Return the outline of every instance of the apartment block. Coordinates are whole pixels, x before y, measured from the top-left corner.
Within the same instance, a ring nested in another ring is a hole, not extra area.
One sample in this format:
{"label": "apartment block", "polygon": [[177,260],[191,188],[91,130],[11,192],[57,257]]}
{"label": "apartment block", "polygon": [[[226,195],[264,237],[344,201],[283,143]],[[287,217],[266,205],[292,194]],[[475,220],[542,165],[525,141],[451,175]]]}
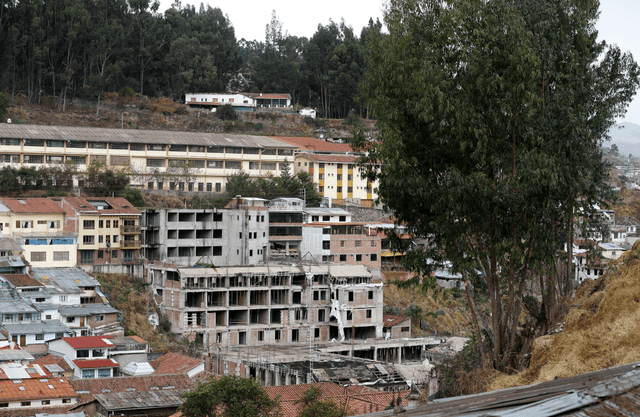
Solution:
{"label": "apartment block", "polygon": [[361,265],[271,265],[247,267],[184,268],[158,263],[150,264],[147,281],[162,312],[172,324],[172,332],[208,346],[251,346],[279,343],[304,343],[351,339],[382,338],[383,285],[377,282],[367,268]]}
{"label": "apartment block", "polygon": [[47,198],[27,198],[23,199],[3,198],[0,201],[0,230],[3,236],[11,237],[22,247],[25,258],[34,267],[42,266],[71,267],[76,266],[77,242],[77,235],[71,231],[64,230],[64,210],[52,200]]}
{"label": "apartment block", "polygon": [[87,272],[116,272],[137,275],[141,276],[139,261],[139,252],[141,247],[139,218],[142,213],[122,197],[108,198],[101,198],[66,197],[53,199],[64,213],[64,227],[66,231],[78,234],[77,265]]}
{"label": "apartment block", "polygon": [[[75,164],[75,170],[81,174],[86,173],[89,165],[94,162],[102,163],[113,169],[124,169],[130,173],[131,184],[136,187],[151,190],[169,190],[199,192],[224,192],[227,178],[241,170],[255,177],[268,175],[279,176],[279,164],[286,159],[292,160],[295,146],[268,137],[219,133],[205,133],[81,127],[69,127],[11,124],[0,124],[0,164],[16,168],[25,167],[59,167],[69,163]],[[73,184],[81,186],[83,182],[76,177]],[[57,184],[45,184],[53,187]]]}
{"label": "apartment block", "polygon": [[262,263],[267,255],[269,238],[269,213],[267,209],[267,200],[262,199],[237,197],[231,200],[226,209],[144,209],[141,219],[143,241],[142,245],[144,258],[150,261],[162,261],[183,266],[192,266],[197,263],[212,264],[216,266],[231,265],[253,265]]}

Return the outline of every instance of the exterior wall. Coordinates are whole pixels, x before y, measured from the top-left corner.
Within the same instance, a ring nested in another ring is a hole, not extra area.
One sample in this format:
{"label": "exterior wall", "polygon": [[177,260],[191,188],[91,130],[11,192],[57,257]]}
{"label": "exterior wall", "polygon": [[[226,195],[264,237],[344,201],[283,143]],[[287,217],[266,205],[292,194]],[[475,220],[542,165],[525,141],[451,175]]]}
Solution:
{"label": "exterior wall", "polygon": [[[151,266],[148,283],[152,289],[161,299],[160,305],[165,315],[172,325],[172,332],[194,341],[197,334],[205,345],[221,347],[280,343],[307,343],[311,340],[320,341],[330,341],[332,278],[323,273],[309,275],[299,268],[292,268],[285,273],[276,271],[265,273],[263,269],[256,269],[254,274],[249,267],[239,274],[232,270],[226,275],[223,268],[215,268],[221,275],[209,275],[208,268],[203,268],[202,276],[182,275],[173,268]],[[382,284],[372,283],[368,277],[359,279],[357,284],[346,284],[337,286],[343,291],[353,291],[354,297],[350,302],[340,302],[345,323],[359,327],[367,327],[369,338],[382,337]],[[352,310],[354,317],[347,322],[347,309]]]}
{"label": "exterior wall", "polygon": [[256,103],[252,98],[241,94],[227,94],[205,93],[187,93],[185,96],[185,104],[190,105],[196,104],[203,105],[203,104],[220,105],[229,104],[235,107],[239,106],[246,107],[255,107]]}
{"label": "exterior wall", "polygon": [[191,266],[202,259],[204,263],[213,262],[214,265],[236,265],[261,264],[268,246],[268,211],[264,208],[256,207],[248,209],[203,209],[199,210],[189,209],[146,210],[142,218],[143,226],[145,258],[151,260],[162,260],[180,265]]}
{"label": "exterior wall", "polygon": [[330,234],[323,234],[324,228],[320,226],[304,226],[302,229],[302,241],[300,247],[301,256],[307,256],[307,254],[311,255],[315,261],[322,261],[326,260],[329,261],[328,257],[331,255],[330,249],[323,249],[323,242],[328,241],[330,242]]}
{"label": "exterior wall", "polygon": [[[38,408],[39,410],[43,410],[47,407],[66,406],[77,404],[77,398],[74,397],[66,399],[58,398],[46,399],[38,397],[38,399],[31,400],[27,398],[23,399],[25,400],[8,402],[6,407],[9,409],[21,409]],[[30,403],[28,406],[23,404],[25,401]],[[44,401],[50,401],[45,405],[43,407]]]}
{"label": "exterior wall", "polygon": [[294,174],[304,170],[309,173],[317,187],[319,194],[325,197],[329,197],[333,199],[342,200],[348,198],[352,198],[370,201],[378,197],[374,191],[374,187],[378,184],[371,184],[365,179],[361,177],[360,172],[356,164],[356,158],[354,157],[352,162],[324,162],[320,160],[315,156],[311,158],[304,153],[296,154],[294,162]]}
{"label": "exterior wall", "polygon": [[[58,166],[64,161],[75,163],[75,170],[80,174],[86,173],[87,168],[91,161],[99,161],[114,169],[130,168],[131,185],[142,189],[187,191],[202,192],[223,192],[228,177],[242,170],[254,177],[270,175],[280,176],[279,164],[285,160],[293,158],[293,147],[284,144],[267,149],[260,145],[246,146],[239,144],[227,146],[188,145],[183,152],[177,145],[133,143],[125,149],[119,149],[108,142],[109,137],[105,137],[103,142],[91,141],[67,141],[51,140],[44,138],[46,142],[61,142],[61,146],[23,146],[23,139],[18,146],[4,145],[0,148],[2,155],[15,155],[15,162],[1,164],[15,168],[28,167],[36,168]],[[31,154],[41,158],[41,162],[28,158]],[[60,162],[47,162],[48,158],[57,158]],[[76,177],[73,184],[82,185]],[[123,131],[113,129],[119,134]]]}
{"label": "exterior wall", "polygon": [[75,267],[77,263],[78,250],[77,239],[75,237],[66,239],[72,239],[74,243],[70,245],[64,244],[51,244],[55,239],[49,238],[45,239],[50,243],[43,245],[23,244],[25,259],[34,267]]}
{"label": "exterior wall", "polygon": [[335,263],[344,263],[352,265],[364,265],[371,269],[380,271],[381,265],[381,240],[379,236],[374,235],[358,234],[348,235],[332,234],[330,246],[333,259]]}
{"label": "exterior wall", "polygon": [[[0,212],[0,223],[3,223],[2,232],[13,236],[17,235],[28,236],[32,235],[37,236],[41,235],[45,236],[54,234],[63,230],[64,213],[33,213],[35,214],[25,213]],[[30,223],[29,227],[24,228],[24,222]],[[16,227],[19,222],[20,227]]]}

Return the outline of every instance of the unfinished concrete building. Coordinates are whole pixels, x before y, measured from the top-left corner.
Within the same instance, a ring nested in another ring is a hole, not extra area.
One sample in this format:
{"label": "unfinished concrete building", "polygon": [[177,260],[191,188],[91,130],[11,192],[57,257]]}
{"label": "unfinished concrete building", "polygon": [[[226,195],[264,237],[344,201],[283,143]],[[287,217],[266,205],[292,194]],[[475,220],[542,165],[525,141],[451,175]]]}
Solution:
{"label": "unfinished concrete building", "polygon": [[216,266],[229,265],[250,265],[261,264],[267,255],[268,249],[269,214],[266,200],[253,198],[240,198],[233,200],[228,208],[222,209],[211,208],[207,209],[149,209],[143,210],[141,221],[143,256],[150,261],[162,261],[179,265],[192,266],[199,262]]}
{"label": "unfinished concrete building", "polygon": [[305,204],[304,200],[297,198],[277,198],[272,200],[269,205],[269,240],[271,255],[273,258],[285,256],[292,256],[296,257],[305,255],[299,253],[300,243],[302,239],[302,229],[304,214]]}
{"label": "unfinished concrete building", "polygon": [[156,262],[149,267],[147,281],[163,314],[170,320],[173,333],[202,343],[210,349],[223,347],[246,346],[281,343],[307,344],[332,340],[369,339],[381,338],[383,325],[383,284],[376,282],[368,269],[361,265],[271,265],[247,267],[177,267]]}

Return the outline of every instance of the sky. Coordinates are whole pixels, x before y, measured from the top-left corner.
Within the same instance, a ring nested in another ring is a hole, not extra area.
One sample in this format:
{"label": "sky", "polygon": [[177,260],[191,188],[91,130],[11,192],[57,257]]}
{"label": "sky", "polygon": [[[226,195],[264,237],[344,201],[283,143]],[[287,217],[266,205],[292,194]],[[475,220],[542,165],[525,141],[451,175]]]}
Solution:
{"label": "sky", "polygon": [[[233,2],[200,1],[182,0],[182,5],[193,4],[198,9],[201,3],[219,8],[227,15],[235,30],[236,38],[241,39],[264,41],[265,27],[270,21],[273,9],[283,24],[283,32],[287,31],[290,35],[311,38],[316,31],[319,24],[326,25],[332,20],[339,24],[343,18],[346,24],[354,29],[355,34],[359,35],[362,28],[368,24],[369,18],[382,20],[382,11],[385,0],[324,0],[320,2],[304,2],[289,0],[249,0]],[[600,38],[612,44],[617,44],[622,50],[631,52],[636,60],[640,59],[640,0],[601,0],[601,14],[597,26]],[[636,94],[624,119],[617,120],[640,124],[640,98]],[[169,9],[174,0],[161,0],[160,12]]]}

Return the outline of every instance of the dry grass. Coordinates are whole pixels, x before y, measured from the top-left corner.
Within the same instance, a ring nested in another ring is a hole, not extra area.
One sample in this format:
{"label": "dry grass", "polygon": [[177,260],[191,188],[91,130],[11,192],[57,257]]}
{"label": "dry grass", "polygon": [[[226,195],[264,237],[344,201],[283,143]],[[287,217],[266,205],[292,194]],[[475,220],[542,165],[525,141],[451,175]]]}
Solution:
{"label": "dry grass", "polygon": [[628,363],[640,360],[640,261],[640,241],[617,261],[612,263],[608,272],[596,281],[586,282],[578,290],[565,323],[564,331],[556,335],[539,338],[534,345],[529,369],[517,375],[497,378],[490,386],[492,390],[521,385],[546,381],[559,377],[566,377]]}

